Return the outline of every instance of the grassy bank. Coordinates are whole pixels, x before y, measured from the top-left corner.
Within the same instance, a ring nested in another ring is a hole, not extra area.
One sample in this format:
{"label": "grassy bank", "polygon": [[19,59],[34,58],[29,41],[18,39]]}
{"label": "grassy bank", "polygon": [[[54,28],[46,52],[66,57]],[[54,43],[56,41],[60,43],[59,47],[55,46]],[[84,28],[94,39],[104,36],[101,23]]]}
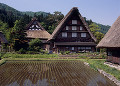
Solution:
{"label": "grassy bank", "polygon": [[3,59],[1,60],[0,61],[0,66],[6,62],[7,61]]}
{"label": "grassy bank", "polygon": [[58,58],[58,55],[56,54],[18,54],[14,53],[16,54],[11,53],[7,53],[3,55],[2,58],[2,59],[7,58]]}
{"label": "grassy bank", "polygon": [[110,74],[117,78],[119,81],[120,79],[120,71],[114,68],[112,68],[106,65],[104,65],[105,60],[103,58],[102,60],[98,59],[97,60],[95,59],[81,59],[81,60],[86,62],[90,64],[90,67],[94,69],[94,70],[101,69]]}

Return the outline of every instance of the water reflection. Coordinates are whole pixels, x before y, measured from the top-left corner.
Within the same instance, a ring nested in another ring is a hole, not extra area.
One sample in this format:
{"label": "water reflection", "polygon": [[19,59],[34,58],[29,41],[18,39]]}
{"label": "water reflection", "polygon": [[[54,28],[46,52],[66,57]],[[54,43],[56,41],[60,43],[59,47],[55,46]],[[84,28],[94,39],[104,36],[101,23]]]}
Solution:
{"label": "water reflection", "polygon": [[32,61],[29,62],[25,61],[19,61],[17,62],[8,62],[0,67],[0,86],[116,86],[115,84],[108,79],[103,76],[97,72],[96,72],[83,64],[81,61]]}
{"label": "water reflection", "polygon": [[106,84],[106,80],[104,78],[104,76],[103,78],[100,74],[98,75],[97,75],[90,80],[89,81],[87,85],[88,86],[98,86],[97,82],[98,83],[101,84],[99,83],[103,84],[103,86],[107,85]]}

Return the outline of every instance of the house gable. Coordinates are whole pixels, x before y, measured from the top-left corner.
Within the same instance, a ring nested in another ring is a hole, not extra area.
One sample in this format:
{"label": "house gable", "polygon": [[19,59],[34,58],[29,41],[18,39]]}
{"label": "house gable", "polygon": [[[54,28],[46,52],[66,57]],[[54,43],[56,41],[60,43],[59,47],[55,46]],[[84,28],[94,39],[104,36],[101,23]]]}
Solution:
{"label": "house gable", "polygon": [[51,35],[43,28],[37,20],[36,18],[33,18],[31,22],[28,24],[26,28],[27,38],[33,39],[36,38],[47,40],[48,40]]}
{"label": "house gable", "polygon": [[56,40],[56,38],[58,38],[62,37],[62,32],[67,32],[68,36],[67,38],[66,36],[67,39],[70,38],[70,40],[72,36],[72,32],[77,33],[77,37],[80,37],[81,32],[82,33],[86,33],[87,37],[92,39],[89,39],[94,42],[98,41],[96,39],[90,31],[90,29],[89,29],[87,24],[84,19],[81,15],[76,7],[75,7],[71,9],[68,13],[61,21],[54,31],[50,39],[52,39]]}

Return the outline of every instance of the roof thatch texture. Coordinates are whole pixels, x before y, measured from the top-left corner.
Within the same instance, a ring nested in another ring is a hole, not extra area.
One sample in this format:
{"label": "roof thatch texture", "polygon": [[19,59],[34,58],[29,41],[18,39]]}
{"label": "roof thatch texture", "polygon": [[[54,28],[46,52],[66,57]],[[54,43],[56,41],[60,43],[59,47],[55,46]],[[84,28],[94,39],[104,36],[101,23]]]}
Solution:
{"label": "roof thatch texture", "polygon": [[0,39],[1,43],[8,43],[8,42],[4,36],[2,32],[0,32]]}
{"label": "roof thatch texture", "polygon": [[46,31],[44,30],[28,30],[26,31],[27,35],[27,38],[38,38],[45,39],[49,39],[51,35]]}
{"label": "roof thatch texture", "polygon": [[110,47],[120,47],[120,15],[114,23],[109,30],[105,35],[103,39],[101,40],[97,46],[98,47],[107,47],[105,48]]}
{"label": "roof thatch texture", "polygon": [[73,7],[67,14],[60,22],[59,24],[54,31],[51,36],[49,40],[54,39],[55,39],[55,38],[59,32],[60,30],[61,32],[61,30],[65,25],[68,19],[70,19],[73,13],[76,12],[77,12],[79,17],[86,28],[88,32],[89,32],[91,37],[93,38],[96,43],[97,40],[96,39],[90,31],[90,30],[87,23],[86,23],[84,19],[79,12],[78,8],[77,7]]}
{"label": "roof thatch texture", "polygon": [[[51,35],[45,30],[37,20],[36,18],[33,18],[31,22],[28,24],[26,28],[27,38],[36,38],[45,39],[49,39]],[[29,30],[30,26],[36,21],[40,28],[32,28],[35,30],[30,29],[32,30]]]}

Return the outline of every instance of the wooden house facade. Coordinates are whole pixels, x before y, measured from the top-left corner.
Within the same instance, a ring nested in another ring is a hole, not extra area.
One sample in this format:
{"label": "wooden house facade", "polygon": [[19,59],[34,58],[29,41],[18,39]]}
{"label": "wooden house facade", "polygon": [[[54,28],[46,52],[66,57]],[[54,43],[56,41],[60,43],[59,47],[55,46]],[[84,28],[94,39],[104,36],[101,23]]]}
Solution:
{"label": "wooden house facade", "polygon": [[28,24],[26,28],[26,32],[28,40],[29,41],[32,39],[38,38],[42,41],[43,45],[43,49],[49,50],[49,43],[47,41],[50,37],[51,36],[41,25],[37,20],[36,18],[32,18],[32,21]]}
{"label": "wooden house facade", "polygon": [[117,19],[106,34],[105,35],[103,39],[101,40],[97,46],[99,48],[106,48],[107,50],[107,54],[108,56],[107,61],[110,61],[111,62],[120,64],[120,15]]}
{"label": "wooden house facade", "polygon": [[50,49],[56,51],[56,52],[63,51],[79,52],[91,51],[95,51],[96,50],[95,46],[96,48],[96,39],[90,31],[90,30],[87,24],[84,19],[79,12],[79,10],[75,7],[73,7],[68,13],[61,21],[56,28],[52,34],[51,38],[49,39],[50,41]]}

